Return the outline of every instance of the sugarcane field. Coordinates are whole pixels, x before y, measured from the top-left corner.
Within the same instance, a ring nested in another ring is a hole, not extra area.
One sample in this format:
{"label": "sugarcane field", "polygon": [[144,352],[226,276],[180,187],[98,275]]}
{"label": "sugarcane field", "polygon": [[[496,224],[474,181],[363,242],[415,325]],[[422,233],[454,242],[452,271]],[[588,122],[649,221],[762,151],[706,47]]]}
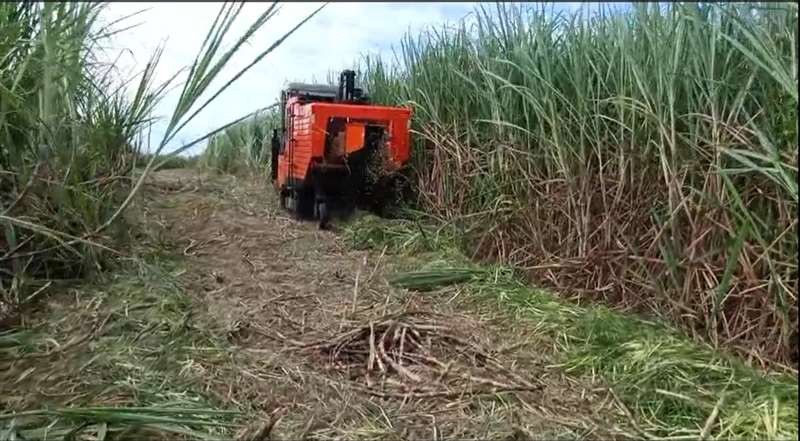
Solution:
{"label": "sugarcane field", "polygon": [[691,3],[587,2],[224,2],[8,2],[0,3],[0,441],[207,440],[797,440],[798,417],[798,3],[794,2]]}

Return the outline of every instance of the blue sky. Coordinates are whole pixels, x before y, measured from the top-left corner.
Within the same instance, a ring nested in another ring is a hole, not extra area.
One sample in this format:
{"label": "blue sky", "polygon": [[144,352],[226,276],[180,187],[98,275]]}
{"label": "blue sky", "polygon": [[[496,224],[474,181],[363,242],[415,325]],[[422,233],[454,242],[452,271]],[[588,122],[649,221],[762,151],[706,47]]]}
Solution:
{"label": "blue sky", "polygon": [[[429,26],[455,22],[471,12],[477,3],[331,3],[240,79],[192,121],[167,147],[167,152],[230,121],[274,102],[286,81],[325,80],[329,71],[351,67],[364,53],[377,53],[389,58],[392,45],[396,45],[407,31],[416,32]],[[165,49],[156,77],[157,81],[163,81],[191,63],[220,5],[216,3],[146,3],[110,2],[102,19],[110,21],[143,9],[149,9],[126,22],[140,25],[115,37],[106,50],[109,61],[119,58],[118,64],[123,75],[130,76],[141,70],[156,47],[163,42]],[[220,85],[248,63],[260,52],[321,4],[317,3],[282,3],[278,14],[244,47],[215,84]],[[268,7],[269,3],[246,3],[232,36],[238,34]],[[169,94],[161,103],[156,114],[167,117],[179,94],[179,89]],[[153,143],[157,144],[163,125],[157,123],[153,131]],[[579,4],[560,3],[555,6],[571,9]],[[199,145],[190,151],[197,154],[203,145]]]}

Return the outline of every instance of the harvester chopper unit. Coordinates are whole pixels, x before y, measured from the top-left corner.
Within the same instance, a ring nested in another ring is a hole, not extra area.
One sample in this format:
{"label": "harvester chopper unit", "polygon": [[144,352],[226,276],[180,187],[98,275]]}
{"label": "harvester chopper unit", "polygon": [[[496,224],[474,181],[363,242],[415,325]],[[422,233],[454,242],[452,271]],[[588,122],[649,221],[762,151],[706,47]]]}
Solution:
{"label": "harvester chopper unit", "polygon": [[355,71],[345,70],[340,74],[339,87],[313,84],[291,83],[282,91],[280,100],[281,128],[273,130],[272,143],[271,180],[279,195],[282,208],[286,208],[299,219],[308,218],[317,219],[321,229],[326,227],[334,209],[351,210],[356,207],[380,210],[387,201],[396,197],[403,179],[400,170],[408,162],[410,154],[409,124],[412,111],[407,108],[371,105],[361,89],[355,87]]}

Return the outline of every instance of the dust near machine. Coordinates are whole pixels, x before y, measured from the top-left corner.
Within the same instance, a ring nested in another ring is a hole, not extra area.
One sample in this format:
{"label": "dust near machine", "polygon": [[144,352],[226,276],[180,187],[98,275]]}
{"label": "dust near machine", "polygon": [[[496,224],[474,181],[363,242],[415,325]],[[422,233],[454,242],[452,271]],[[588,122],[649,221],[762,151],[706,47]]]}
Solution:
{"label": "dust near machine", "polygon": [[333,212],[348,212],[356,207],[374,210],[379,210],[389,201],[397,197],[402,176],[399,172],[409,159],[410,151],[409,128],[411,109],[370,105],[362,90],[355,87],[355,72],[346,69],[340,74],[339,87],[296,83],[290,83],[281,94],[281,128],[273,131],[272,144],[271,179],[280,196],[281,206],[294,213],[298,219],[309,218],[318,220],[321,229],[327,226]]}

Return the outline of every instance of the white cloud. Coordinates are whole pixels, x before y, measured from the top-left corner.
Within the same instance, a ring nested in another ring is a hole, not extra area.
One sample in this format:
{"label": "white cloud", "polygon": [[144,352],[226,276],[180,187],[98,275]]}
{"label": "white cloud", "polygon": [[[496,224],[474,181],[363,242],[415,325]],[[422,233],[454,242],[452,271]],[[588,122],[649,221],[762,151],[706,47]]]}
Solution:
{"label": "white cloud", "polygon": [[[168,150],[252,111],[273,103],[286,81],[316,79],[324,82],[330,70],[337,71],[350,66],[365,52],[378,52],[386,56],[390,45],[397,44],[408,29],[414,32],[426,26],[455,20],[467,14],[474,6],[470,3],[330,3],[327,7],[241,78],[185,128]],[[149,10],[126,21],[130,24],[141,22],[140,26],[115,36],[107,56],[113,60],[121,50],[120,69],[129,74],[143,67],[157,46],[167,42],[156,77],[157,81],[164,81],[178,70],[191,64],[220,6],[214,3],[140,3],[112,2],[105,12],[105,19],[109,21],[145,8]],[[278,14],[239,52],[215,85],[220,85],[321,4],[317,3],[282,3]],[[246,3],[230,35],[237,35],[270,5],[265,3]],[[178,89],[171,93],[156,112],[166,116],[177,99]],[[154,134],[161,131],[154,128]]]}
{"label": "white cloud", "polygon": [[[250,70],[193,120],[167,147],[169,151],[230,121],[274,102],[286,81],[325,81],[330,71],[336,72],[351,66],[365,53],[378,53],[391,62],[393,58],[389,47],[398,44],[407,31],[415,33],[431,25],[439,26],[446,22],[454,23],[471,12],[477,4],[468,2],[419,3],[399,2],[387,3],[333,2],[292,35],[279,47]],[[143,68],[154,50],[164,42],[165,47],[156,76],[156,82],[164,82],[177,71],[190,66],[220,7],[220,3],[110,2],[104,13],[103,20],[110,21],[144,9],[148,10],[125,21],[122,25],[141,23],[137,28],[115,35],[106,57],[112,61],[122,52],[118,67],[129,75]],[[208,96],[240,69],[322,4],[313,2],[288,2],[279,4],[280,11],[242,48],[208,92]],[[269,3],[245,3],[239,18],[228,35],[240,35],[254,19],[270,7]],[[165,98],[156,111],[157,115],[168,116],[180,92],[179,86]],[[548,8],[573,11],[587,6],[582,3],[549,3]],[[163,132],[164,121],[153,128],[154,144]],[[494,5],[486,4],[487,11],[494,11]],[[193,154],[202,149],[201,145],[191,150]],[[185,78],[185,73],[177,78],[180,82]]]}

